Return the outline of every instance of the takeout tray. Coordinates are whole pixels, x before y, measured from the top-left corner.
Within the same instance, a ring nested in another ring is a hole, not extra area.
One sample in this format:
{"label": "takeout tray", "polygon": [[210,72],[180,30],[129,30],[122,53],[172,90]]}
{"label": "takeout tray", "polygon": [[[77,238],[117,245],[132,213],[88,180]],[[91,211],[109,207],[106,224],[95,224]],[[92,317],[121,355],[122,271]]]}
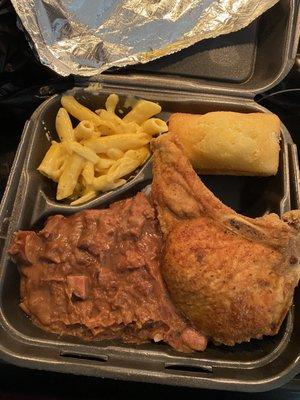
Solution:
{"label": "takeout tray", "polygon": [[[278,336],[260,341],[256,340],[232,348],[210,346],[204,353],[181,354],[162,344],[151,344],[140,346],[132,346],[114,342],[83,343],[73,338],[62,338],[46,333],[34,326],[19,307],[19,278],[17,269],[6,253],[12,232],[19,229],[27,229],[40,226],[50,214],[59,213],[69,214],[88,207],[105,206],[113,199],[125,194],[115,190],[111,199],[100,202],[96,199],[86,205],[73,207],[55,202],[55,186],[51,187],[48,180],[40,174],[36,170],[49,144],[50,137],[54,138],[54,117],[60,105],[60,96],[55,96],[42,104],[32,117],[25,129],[10,180],[10,189],[6,192],[2,205],[1,215],[6,217],[2,222],[3,253],[1,263],[1,312],[0,316],[2,328],[0,332],[1,351],[4,359],[21,365],[82,374],[194,386],[231,388],[233,383],[236,389],[262,389],[277,384],[283,383],[288,378],[287,369],[294,367],[289,373],[293,375],[298,354],[294,347],[295,336],[300,335],[300,326],[294,325],[294,316],[291,310]],[[287,130],[282,125],[282,138],[279,173],[275,177],[265,178],[243,177],[203,177],[206,184],[227,204],[246,215],[255,216],[270,212],[283,213],[291,208],[289,154],[293,147]],[[201,113],[213,110],[229,110],[245,112],[266,111],[262,107],[250,101],[242,103],[239,99],[226,99],[213,97],[193,96],[161,95],[154,93],[135,90],[134,95],[159,102],[163,109],[162,117],[167,119],[169,112],[186,111]],[[102,89],[101,95],[95,95],[81,88],[76,91],[76,96],[81,102],[94,108],[102,106],[110,89]],[[126,195],[133,195],[138,188],[128,189]],[[119,94],[132,95],[132,91],[119,90]],[[149,184],[149,173],[145,178],[144,185]],[[140,181],[139,190],[144,186]]]}
{"label": "takeout tray", "polygon": [[[55,138],[54,119],[60,104],[60,96],[53,96],[42,104],[35,112],[25,126],[0,210],[0,243],[2,252],[0,275],[0,356],[6,361],[22,366],[78,374],[176,385],[248,391],[268,390],[284,384],[300,371],[299,357],[300,353],[300,291],[296,290],[294,303],[278,335],[231,347],[209,345],[204,353],[180,354],[164,344],[126,345],[116,341],[107,341],[86,343],[70,337],[60,337],[45,332],[34,326],[19,307],[19,276],[16,266],[8,257],[7,248],[14,230],[39,228],[50,214],[70,214],[89,207],[104,207],[120,197],[132,195],[152,181],[150,165],[136,184],[110,193],[100,201],[96,199],[82,206],[70,206],[56,202],[54,185],[35,170],[42,159],[51,138]],[[73,90],[73,94],[84,104],[96,109],[104,105],[104,100],[109,93],[119,93],[122,100],[126,95],[135,96],[159,102],[163,110],[162,116],[165,120],[171,112],[203,113],[211,111],[224,110],[243,112],[268,112],[264,108],[255,103],[252,98],[255,91],[266,85],[266,80],[254,78],[239,84],[210,82],[201,78],[194,80],[181,77],[159,76],[153,71],[148,74],[128,72],[99,76],[101,94],[96,87],[95,92],[81,87]],[[282,124],[281,131],[282,136],[279,173],[273,178],[204,176],[203,181],[223,202],[239,212],[253,217],[272,212],[280,214],[300,205],[299,188],[296,181],[299,171],[296,149],[286,128]],[[255,49],[254,70],[263,77],[265,73],[260,57],[260,48],[268,49],[271,55],[276,42],[276,53],[281,59],[279,67],[269,70],[268,85],[276,83],[290,68],[295,46],[291,39],[296,33],[297,23],[296,2],[282,0],[268,15],[276,16],[287,23],[280,30],[266,16],[258,22]],[[274,43],[265,44],[264,40],[269,41],[270,34]],[[81,79],[77,84],[86,85]],[[269,22],[261,26],[261,21]]]}

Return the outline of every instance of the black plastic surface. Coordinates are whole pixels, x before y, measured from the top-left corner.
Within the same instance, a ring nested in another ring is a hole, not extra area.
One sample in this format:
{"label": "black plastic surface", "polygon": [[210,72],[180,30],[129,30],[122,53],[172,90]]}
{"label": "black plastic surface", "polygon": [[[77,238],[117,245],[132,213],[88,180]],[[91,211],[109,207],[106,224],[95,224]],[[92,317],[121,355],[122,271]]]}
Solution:
{"label": "black plastic surface", "polygon": [[199,43],[187,49],[144,65],[138,65],[115,71],[111,74],[104,74],[103,79],[110,82],[118,81],[120,85],[126,84],[129,77],[136,85],[161,89],[215,93],[222,94],[229,94],[233,96],[250,97],[267,90],[279,83],[286,75],[293,65],[297,50],[300,29],[299,18],[299,0],[281,0],[270,9],[249,27],[238,32]]}
{"label": "black plastic surface", "polygon": [[213,39],[202,41],[190,47],[172,55],[164,57],[146,64],[141,64],[131,68],[133,70],[162,74],[166,74],[205,79],[216,80],[224,82],[242,83],[251,78],[256,60],[256,51],[259,20],[255,20],[250,26],[239,31]]}
{"label": "black plastic surface", "polygon": [[[33,325],[19,307],[19,275],[16,267],[7,255],[6,251],[12,232],[18,229],[27,229],[40,226],[48,215],[56,213],[70,214],[82,208],[107,205],[109,201],[96,199],[83,206],[74,207],[58,204],[54,199],[55,188],[50,186],[50,182],[35,170],[49,145],[49,139],[54,134],[54,116],[59,107],[59,96],[55,96],[42,104],[26,126],[7,190],[2,203],[0,213],[0,224],[3,249],[0,274],[0,355],[4,360],[23,366],[80,374],[177,385],[251,391],[256,390],[267,390],[284,383],[298,371],[297,360],[298,355],[297,340],[300,324],[295,324],[294,313],[290,312],[278,335],[231,347],[218,347],[210,345],[204,353],[180,354],[163,344],[150,344],[139,346],[126,345],[116,342],[103,342],[83,343],[77,339],[66,337],[61,338],[43,331]],[[225,202],[239,211],[252,216],[261,215],[271,211],[282,213],[290,208],[289,152],[290,136],[282,125],[282,144],[280,170],[277,176],[268,178],[222,177],[204,177],[205,183]],[[147,91],[123,91],[119,89],[119,94],[132,95],[159,101],[164,111],[162,117],[167,118],[168,113],[179,111],[201,113],[219,109],[246,112],[267,111],[254,102],[192,95],[185,96],[158,94]],[[76,97],[85,104],[95,108],[102,106],[107,95],[103,88],[100,95],[94,95],[80,88]],[[132,195],[138,188],[129,189],[126,195]],[[145,173],[145,178],[149,178],[149,174]],[[120,196],[116,191],[114,197]]]}

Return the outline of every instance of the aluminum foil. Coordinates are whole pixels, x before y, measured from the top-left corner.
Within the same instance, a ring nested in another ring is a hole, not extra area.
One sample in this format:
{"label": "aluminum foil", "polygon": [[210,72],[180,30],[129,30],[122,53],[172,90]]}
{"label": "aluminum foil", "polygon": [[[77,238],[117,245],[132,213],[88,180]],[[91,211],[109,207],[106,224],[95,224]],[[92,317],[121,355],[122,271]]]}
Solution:
{"label": "aluminum foil", "polygon": [[11,0],[25,28],[29,34],[40,58],[41,62],[47,65],[61,75],[67,75],[72,74],[86,76],[96,75],[112,67],[120,67],[138,63],[144,63],[178,51],[204,39],[215,37],[235,31],[245,27],[280,0]]}

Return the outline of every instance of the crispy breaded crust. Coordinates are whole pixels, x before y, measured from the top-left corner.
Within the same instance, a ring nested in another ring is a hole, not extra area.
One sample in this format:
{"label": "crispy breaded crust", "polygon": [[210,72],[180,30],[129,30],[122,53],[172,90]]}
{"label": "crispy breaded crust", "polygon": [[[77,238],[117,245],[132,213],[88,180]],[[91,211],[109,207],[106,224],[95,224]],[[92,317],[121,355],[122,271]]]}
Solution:
{"label": "crispy breaded crust", "polygon": [[220,202],[203,184],[184,155],[175,135],[168,134],[161,137],[152,144],[154,150],[152,196],[165,240],[165,244],[162,271],[172,298],[179,309],[195,324],[196,328],[216,342],[231,345],[267,335],[273,335],[277,333],[291,304],[294,290],[299,281],[299,267],[300,245],[297,227],[300,216],[300,210],[288,215],[289,224],[284,222],[275,214],[253,219],[242,216]]}

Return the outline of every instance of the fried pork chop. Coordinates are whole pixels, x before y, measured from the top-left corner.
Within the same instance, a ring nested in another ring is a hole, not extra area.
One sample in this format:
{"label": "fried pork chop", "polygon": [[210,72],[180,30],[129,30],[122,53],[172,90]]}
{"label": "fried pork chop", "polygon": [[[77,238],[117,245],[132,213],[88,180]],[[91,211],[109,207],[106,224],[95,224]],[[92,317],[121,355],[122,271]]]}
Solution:
{"label": "fried pork chop", "polygon": [[216,343],[230,345],[277,333],[285,317],[292,302],[294,289],[298,285],[300,248],[299,231],[300,211],[293,211],[285,214],[282,220],[275,214],[253,219],[242,216],[223,204],[203,184],[184,155],[178,141],[174,135],[166,134],[155,141],[153,145],[154,150],[152,196],[164,236],[165,242],[162,271],[171,296],[176,305],[198,329]]}

